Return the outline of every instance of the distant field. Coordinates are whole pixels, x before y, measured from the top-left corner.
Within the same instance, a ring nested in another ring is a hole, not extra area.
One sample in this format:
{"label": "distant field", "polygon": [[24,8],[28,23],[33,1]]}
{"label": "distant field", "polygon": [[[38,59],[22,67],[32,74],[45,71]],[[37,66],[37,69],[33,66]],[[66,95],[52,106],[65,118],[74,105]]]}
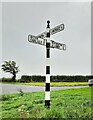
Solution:
{"label": "distant field", "polygon": [[48,118],[57,118],[57,120],[62,120],[62,118],[67,118],[71,120],[73,119],[71,118],[78,118],[78,120],[82,120],[82,118],[86,118],[83,120],[88,120],[93,119],[93,115],[91,109],[92,111],[93,106],[91,105],[93,105],[91,97],[91,92],[93,87],[91,87],[87,88],[71,89],[67,90],[53,91],[51,93],[51,107],[50,109],[46,109],[44,106],[44,92],[34,93],[21,93],[17,94],[3,95],[2,98],[2,118],[37,118],[45,118],[48,120],[50,119]]}
{"label": "distant field", "polygon": [[[50,85],[53,86],[84,86],[89,84],[86,82],[51,82]],[[41,82],[35,82],[31,83],[25,83],[25,85],[30,85],[41,86],[45,86],[45,83]]]}
{"label": "distant field", "polygon": [[[53,86],[85,86],[89,84],[86,82],[51,82],[50,85]],[[9,83],[14,84],[20,84],[24,85],[37,86],[45,86],[45,82],[37,82],[23,83],[15,82],[17,83],[10,82],[6,82],[8,83],[11,84]]]}

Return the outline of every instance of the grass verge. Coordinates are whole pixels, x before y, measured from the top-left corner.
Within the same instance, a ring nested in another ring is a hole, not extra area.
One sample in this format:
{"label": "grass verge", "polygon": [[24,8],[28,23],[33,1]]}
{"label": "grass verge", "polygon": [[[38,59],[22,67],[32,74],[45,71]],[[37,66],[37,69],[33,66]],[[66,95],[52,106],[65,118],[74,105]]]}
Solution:
{"label": "grass verge", "polygon": [[20,94],[22,93],[16,94],[14,94],[2,95],[2,118],[33,118],[31,119],[38,118],[45,118],[49,120],[51,117],[52,119],[50,120],[52,120],[55,118],[58,120],[62,120],[62,118],[68,119],[72,119],[76,118],[79,120],[80,120],[83,118],[87,120],[93,119],[93,115],[91,110],[93,109],[93,104],[91,100],[91,92],[93,88],[93,87],[90,87],[88,88],[71,89],[67,90],[53,91],[51,93],[51,105],[50,109],[46,109],[44,106],[44,98],[45,94],[44,92],[32,93],[26,93]]}

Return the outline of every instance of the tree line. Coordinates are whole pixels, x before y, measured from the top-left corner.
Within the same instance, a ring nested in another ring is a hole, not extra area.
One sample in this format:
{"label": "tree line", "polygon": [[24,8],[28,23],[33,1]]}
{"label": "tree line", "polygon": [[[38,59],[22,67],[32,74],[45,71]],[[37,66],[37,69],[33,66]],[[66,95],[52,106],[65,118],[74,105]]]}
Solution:
{"label": "tree line", "polygon": [[[4,77],[1,79],[0,80],[3,82],[17,82],[15,81],[22,82],[45,82],[45,76],[37,75],[27,76],[29,75],[22,75],[21,78],[22,79],[16,80],[16,75],[19,71],[19,66],[17,66],[15,61],[4,61],[4,64],[2,64],[2,70],[5,72],[10,72],[8,73],[12,74],[12,78],[4,78]],[[59,75],[54,75],[56,76],[53,75],[51,76],[50,77],[50,81],[53,82],[87,82],[89,79],[93,79],[93,76],[90,75],[88,76],[77,75],[73,76]]]}

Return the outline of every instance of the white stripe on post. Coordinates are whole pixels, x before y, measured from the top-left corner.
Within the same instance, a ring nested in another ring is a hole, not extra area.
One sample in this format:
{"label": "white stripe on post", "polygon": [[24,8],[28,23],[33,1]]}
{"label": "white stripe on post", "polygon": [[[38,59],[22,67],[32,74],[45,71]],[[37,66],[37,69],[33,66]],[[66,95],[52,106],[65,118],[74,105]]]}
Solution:
{"label": "white stripe on post", "polygon": [[50,66],[50,58],[46,58],[46,66]]}
{"label": "white stripe on post", "polygon": [[46,75],[46,83],[50,83],[50,75]]}
{"label": "white stripe on post", "polygon": [[48,92],[46,92],[45,96],[45,100],[50,100],[50,91]]}

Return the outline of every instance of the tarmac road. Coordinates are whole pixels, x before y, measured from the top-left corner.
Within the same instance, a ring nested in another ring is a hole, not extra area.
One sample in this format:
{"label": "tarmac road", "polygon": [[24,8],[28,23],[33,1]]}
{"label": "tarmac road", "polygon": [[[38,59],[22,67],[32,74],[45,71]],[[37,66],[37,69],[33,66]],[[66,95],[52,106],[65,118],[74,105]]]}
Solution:
{"label": "tarmac road", "polygon": [[[22,85],[8,84],[1,84],[0,82],[0,94],[8,94],[15,93],[19,93],[20,89],[21,90],[24,92],[40,92],[40,91],[44,92],[45,91],[45,87],[39,86],[32,86]],[[89,86],[72,86],[70,87],[51,87],[51,91],[54,90],[68,89],[77,88],[84,88]]]}

